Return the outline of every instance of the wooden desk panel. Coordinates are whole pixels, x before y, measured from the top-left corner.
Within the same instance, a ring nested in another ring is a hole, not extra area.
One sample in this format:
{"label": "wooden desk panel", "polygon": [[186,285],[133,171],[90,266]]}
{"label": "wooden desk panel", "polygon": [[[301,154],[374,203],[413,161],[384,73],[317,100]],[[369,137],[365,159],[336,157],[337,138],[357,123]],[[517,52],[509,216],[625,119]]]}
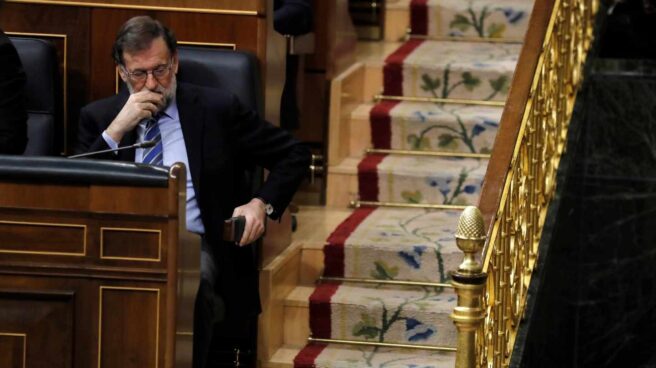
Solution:
{"label": "wooden desk panel", "polygon": [[167,10],[176,10],[192,12],[198,12],[253,15],[251,13],[260,14],[265,11],[265,0],[8,0],[6,2],[19,3],[74,6],[82,6],[106,8],[153,8]]}
{"label": "wooden desk panel", "polygon": [[74,326],[75,294],[72,290],[55,292],[39,290],[12,290],[7,288],[4,279],[0,284],[0,350],[0,367],[16,368],[35,367],[40,366],[54,368],[68,368],[73,366]]}
{"label": "wooden desk panel", "polygon": [[[0,259],[0,367],[22,367],[25,362],[31,367],[88,367],[169,368],[175,365],[175,333],[178,303],[190,310],[190,291],[195,289],[191,279],[179,270],[198,269],[198,245],[191,250],[196,262],[190,262],[186,253],[190,245],[185,239],[184,225],[179,222],[180,211],[184,211],[185,173],[181,166],[174,166],[169,173],[168,188],[155,187],[72,184],[38,184],[23,182],[0,181]],[[191,331],[188,315],[177,324],[186,331]],[[182,257],[189,265],[178,262],[178,246],[183,251]],[[178,285],[178,275],[186,283]],[[160,196],[158,201],[147,199]]]}

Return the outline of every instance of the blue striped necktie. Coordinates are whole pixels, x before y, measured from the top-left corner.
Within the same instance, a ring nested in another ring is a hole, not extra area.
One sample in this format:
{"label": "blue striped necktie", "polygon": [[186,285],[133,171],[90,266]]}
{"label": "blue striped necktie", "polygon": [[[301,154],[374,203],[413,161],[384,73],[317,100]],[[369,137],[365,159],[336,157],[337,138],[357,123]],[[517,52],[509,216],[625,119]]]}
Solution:
{"label": "blue striped necktie", "polygon": [[154,140],[156,143],[155,145],[149,148],[144,149],[142,157],[142,162],[146,164],[157,165],[163,165],[163,147],[161,138],[161,134],[157,123],[160,116],[155,116],[147,121],[145,133],[144,137],[144,141]]}

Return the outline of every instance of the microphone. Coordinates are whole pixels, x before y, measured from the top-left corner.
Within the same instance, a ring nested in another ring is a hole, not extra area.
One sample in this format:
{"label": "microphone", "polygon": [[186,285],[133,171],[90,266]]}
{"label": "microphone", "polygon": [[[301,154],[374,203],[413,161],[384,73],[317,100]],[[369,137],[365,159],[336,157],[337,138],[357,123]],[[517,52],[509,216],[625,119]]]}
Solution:
{"label": "microphone", "polygon": [[69,156],[67,157],[71,159],[93,156],[106,153],[122,151],[123,150],[141,148],[149,148],[155,146],[158,141],[152,140],[137,143],[127,146],[119,147],[112,149],[108,149],[90,152]]}

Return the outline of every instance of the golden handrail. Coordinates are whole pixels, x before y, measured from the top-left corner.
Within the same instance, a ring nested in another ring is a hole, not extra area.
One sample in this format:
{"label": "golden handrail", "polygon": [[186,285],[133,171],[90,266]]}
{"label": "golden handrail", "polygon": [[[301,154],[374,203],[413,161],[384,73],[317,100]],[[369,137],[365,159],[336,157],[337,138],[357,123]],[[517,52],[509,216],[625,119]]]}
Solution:
{"label": "golden handrail", "polygon": [[520,56],[507,103],[502,116],[501,125],[488,167],[479,205],[487,225],[487,242],[483,251],[483,271],[488,277],[482,301],[485,319],[476,336],[476,364],[481,367],[508,367],[518,326],[525,308],[526,292],[533,270],[547,209],[555,190],[555,180],[560,158],[566,142],[567,132],[577,90],[580,84],[583,65],[592,40],[594,18],[598,5],[594,0],[536,0],[525,42]]}

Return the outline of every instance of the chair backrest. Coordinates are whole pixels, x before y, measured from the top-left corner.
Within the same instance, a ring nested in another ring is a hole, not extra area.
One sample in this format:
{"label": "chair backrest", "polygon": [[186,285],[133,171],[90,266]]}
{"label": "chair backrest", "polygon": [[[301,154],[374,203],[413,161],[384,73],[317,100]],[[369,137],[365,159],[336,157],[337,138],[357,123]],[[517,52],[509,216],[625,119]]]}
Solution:
{"label": "chair backrest", "polygon": [[180,65],[178,79],[183,82],[209,87],[224,89],[234,93],[245,106],[255,110],[263,117],[263,99],[259,65],[256,57],[249,53],[238,51],[192,46],[178,46],[178,52]]}
{"label": "chair backrest", "polygon": [[58,62],[56,50],[53,44],[45,40],[35,38],[9,37],[16,48],[24,69],[27,81],[25,89],[26,101],[26,107],[28,114],[28,141],[24,155],[55,155],[55,131],[58,124],[58,84]]}

